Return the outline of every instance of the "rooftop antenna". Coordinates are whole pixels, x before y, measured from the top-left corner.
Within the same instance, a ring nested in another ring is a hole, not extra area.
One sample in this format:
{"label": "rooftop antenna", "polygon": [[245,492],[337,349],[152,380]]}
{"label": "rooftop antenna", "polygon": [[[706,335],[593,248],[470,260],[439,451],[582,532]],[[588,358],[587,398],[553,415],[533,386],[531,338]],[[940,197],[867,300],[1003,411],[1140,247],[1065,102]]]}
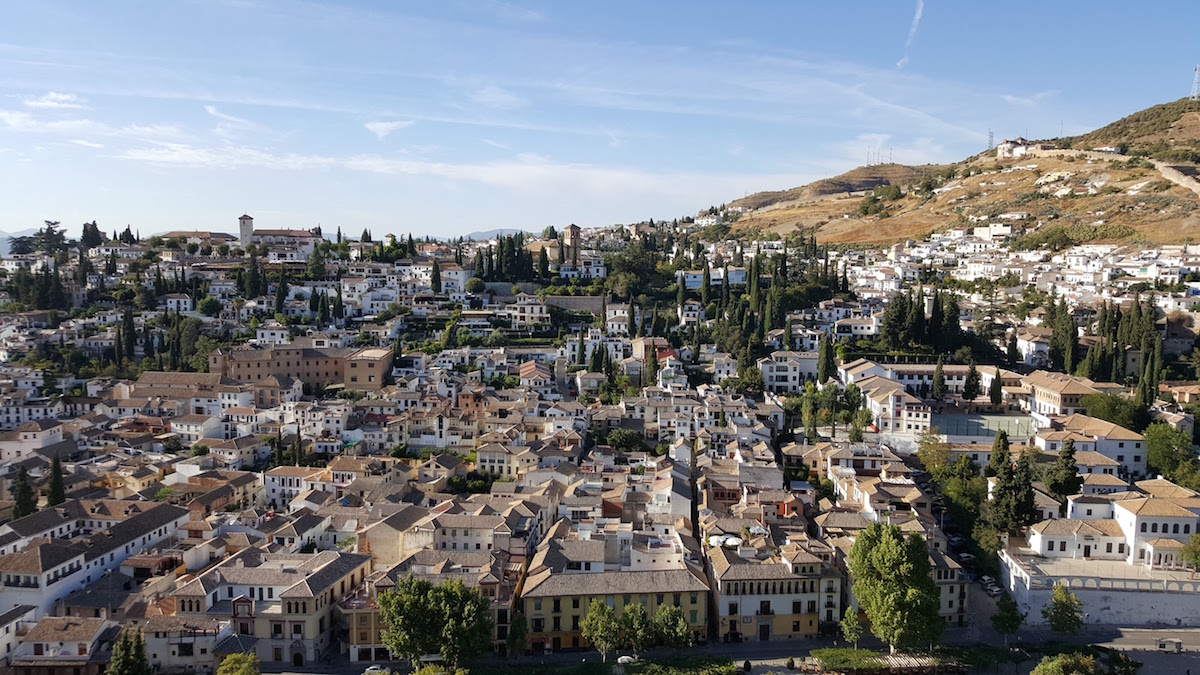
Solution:
{"label": "rooftop antenna", "polygon": [[1200,100],[1200,65],[1197,65],[1194,70],[1194,78],[1191,92],[1190,99],[1194,101]]}

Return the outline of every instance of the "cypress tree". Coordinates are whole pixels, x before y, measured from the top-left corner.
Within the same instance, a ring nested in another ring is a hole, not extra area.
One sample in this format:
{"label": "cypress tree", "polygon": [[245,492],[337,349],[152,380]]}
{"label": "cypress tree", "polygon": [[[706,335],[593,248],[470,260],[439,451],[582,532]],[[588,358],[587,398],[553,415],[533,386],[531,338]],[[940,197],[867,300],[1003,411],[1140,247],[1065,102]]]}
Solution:
{"label": "cypress tree", "polygon": [[440,293],[442,289],[442,286],[439,262],[435,259],[433,262],[431,269],[430,285],[431,289],[434,293]]}
{"label": "cypress tree", "polygon": [[969,363],[968,372],[964,382],[962,397],[964,401],[972,401],[980,395],[980,378],[973,357]]}
{"label": "cypress tree", "polygon": [[1010,444],[1006,430],[998,431],[993,443],[988,465],[984,468],[985,476],[995,476],[1002,475],[1003,470],[1011,470],[1012,464],[1010,450]]}
{"label": "cypress tree", "polygon": [[274,306],[274,310],[276,314],[283,314],[288,291],[285,272],[281,266],[279,281],[276,290]]}
{"label": "cypress tree", "polygon": [[944,357],[939,355],[936,367],[935,366],[934,376],[931,393],[932,398],[938,401],[943,401],[948,392],[943,371],[944,361]]}
{"label": "cypress tree", "polygon": [[989,387],[989,398],[992,405],[997,406],[1001,404],[1003,395],[1002,388],[1002,380],[998,366],[995,369],[992,381]]}
{"label": "cypress tree", "polygon": [[14,482],[12,494],[14,500],[13,515],[13,519],[18,519],[31,514],[37,510],[36,499],[28,480],[28,476],[26,468],[22,465]]}
{"label": "cypress tree", "polygon": [[709,266],[706,259],[702,279],[700,291],[700,297],[701,303],[704,308],[707,308],[709,304],[711,280],[711,275]]}
{"label": "cypress tree", "polygon": [[836,367],[833,349],[827,335],[822,335],[819,342],[818,353],[818,381],[823,384],[833,378],[836,371]]}
{"label": "cypress tree", "polygon": [[54,506],[63,502],[66,500],[63,470],[59,454],[56,452],[52,460],[51,475],[48,490],[48,506]]}

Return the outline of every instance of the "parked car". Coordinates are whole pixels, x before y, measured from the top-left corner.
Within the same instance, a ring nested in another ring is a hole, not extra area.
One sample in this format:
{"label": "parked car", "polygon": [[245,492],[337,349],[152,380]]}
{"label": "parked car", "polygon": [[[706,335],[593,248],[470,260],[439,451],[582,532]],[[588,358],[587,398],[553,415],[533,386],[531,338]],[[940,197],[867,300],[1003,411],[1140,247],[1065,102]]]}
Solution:
{"label": "parked car", "polygon": [[960,548],[966,544],[966,539],[960,536],[951,536],[948,538],[948,542],[951,546],[956,548]]}
{"label": "parked car", "polygon": [[623,665],[628,665],[633,664],[637,662],[637,657],[630,655],[621,655],[617,660],[618,664]]}
{"label": "parked car", "polygon": [[969,553],[963,553],[959,555],[959,559],[960,563],[965,564],[970,564],[977,560],[975,556]]}
{"label": "parked car", "polygon": [[979,577],[980,583],[985,586],[996,585],[996,579],[988,575],[983,575]]}
{"label": "parked car", "polygon": [[997,586],[994,585],[985,587],[985,592],[988,596],[993,598],[997,597],[1003,593],[1003,590]]}
{"label": "parked car", "polygon": [[363,671],[363,675],[388,675],[390,672],[390,670],[381,666],[377,665],[372,665]]}

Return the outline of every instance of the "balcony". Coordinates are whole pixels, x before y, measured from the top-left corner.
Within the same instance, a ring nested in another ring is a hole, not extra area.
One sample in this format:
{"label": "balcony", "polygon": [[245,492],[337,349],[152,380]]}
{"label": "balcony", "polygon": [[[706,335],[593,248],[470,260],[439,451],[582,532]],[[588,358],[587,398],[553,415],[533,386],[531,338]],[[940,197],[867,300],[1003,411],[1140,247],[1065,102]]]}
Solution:
{"label": "balcony", "polygon": [[824,607],[828,609],[832,609],[836,608],[836,603],[831,600],[830,600],[825,603]]}
{"label": "balcony", "polygon": [[17,579],[9,580],[5,579],[3,583],[3,587],[14,588],[38,588],[39,584],[36,580],[28,581]]}
{"label": "balcony", "polygon": [[765,609],[759,608],[761,609],[756,610],[755,615],[765,616],[773,615],[775,614],[774,610],[770,609]]}

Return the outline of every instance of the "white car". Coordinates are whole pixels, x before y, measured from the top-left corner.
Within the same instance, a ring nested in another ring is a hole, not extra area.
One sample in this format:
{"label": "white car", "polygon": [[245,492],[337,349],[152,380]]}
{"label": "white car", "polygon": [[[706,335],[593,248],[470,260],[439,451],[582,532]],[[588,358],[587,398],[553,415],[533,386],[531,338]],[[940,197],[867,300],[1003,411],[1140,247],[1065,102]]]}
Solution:
{"label": "white car", "polygon": [[363,675],[390,675],[390,670],[381,666],[377,665],[372,665],[367,668],[363,673]]}
{"label": "white car", "polygon": [[617,659],[617,663],[621,665],[628,665],[633,664],[637,662],[637,658],[635,656],[627,655],[622,655]]}

